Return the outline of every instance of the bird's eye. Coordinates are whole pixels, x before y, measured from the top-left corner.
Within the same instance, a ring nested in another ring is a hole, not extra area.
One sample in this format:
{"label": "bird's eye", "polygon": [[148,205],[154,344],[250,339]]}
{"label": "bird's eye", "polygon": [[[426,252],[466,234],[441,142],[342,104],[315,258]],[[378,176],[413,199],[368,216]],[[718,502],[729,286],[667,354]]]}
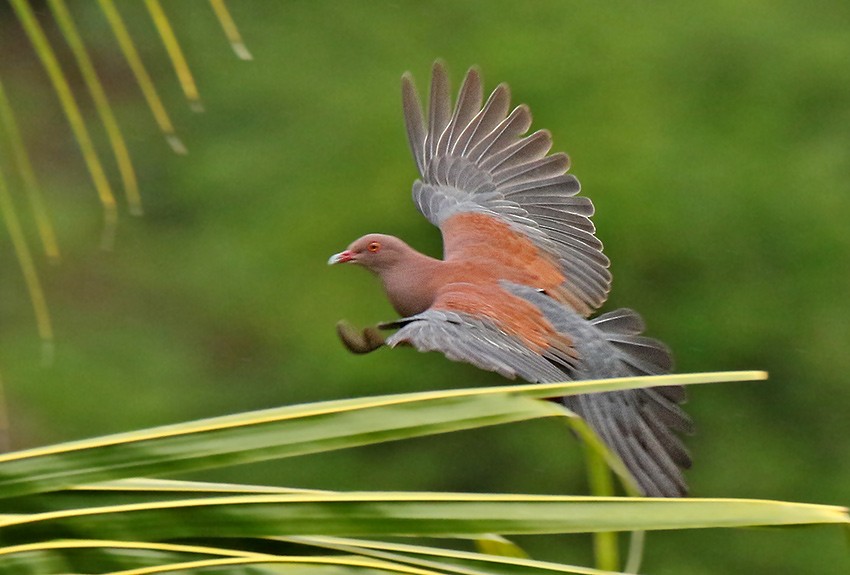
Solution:
{"label": "bird's eye", "polygon": [[367,247],[368,251],[372,253],[375,253],[379,251],[381,246],[379,242],[378,242],[372,241],[374,242],[369,243]]}

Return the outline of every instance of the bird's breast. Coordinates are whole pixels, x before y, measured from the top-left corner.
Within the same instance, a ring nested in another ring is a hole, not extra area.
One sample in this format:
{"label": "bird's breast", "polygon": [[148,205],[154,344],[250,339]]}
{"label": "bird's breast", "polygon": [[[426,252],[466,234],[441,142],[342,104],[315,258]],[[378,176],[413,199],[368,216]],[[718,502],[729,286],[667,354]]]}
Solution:
{"label": "bird's breast", "polygon": [[382,274],[383,287],[392,306],[401,316],[406,317],[418,314],[430,308],[445,286],[460,283],[479,285],[492,285],[500,279],[493,272],[492,267],[483,262],[467,261],[444,261],[429,258],[418,262],[414,265],[397,268]]}

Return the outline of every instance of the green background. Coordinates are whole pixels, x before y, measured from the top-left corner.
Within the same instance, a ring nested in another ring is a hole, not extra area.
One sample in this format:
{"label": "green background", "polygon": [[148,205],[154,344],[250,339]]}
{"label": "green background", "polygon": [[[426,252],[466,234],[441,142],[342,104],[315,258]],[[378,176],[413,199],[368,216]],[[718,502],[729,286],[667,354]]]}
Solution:
{"label": "green background", "polygon": [[[504,80],[535,115],[533,129],[548,128],[598,209],[594,221],[611,261],[615,285],[605,309],[632,306],[646,318],[650,333],[673,347],[679,372],[749,369],[769,370],[769,381],[695,388],[688,407],[700,430],[689,442],[696,464],[688,476],[694,496],[766,498],[847,505],[850,500],[850,310],[846,298],[850,279],[850,4],[843,2],[572,3],[562,2],[237,2],[229,5],[255,60],[243,63],[235,58],[206,2],[165,3],[200,88],[206,112],[194,115],[185,104],[161,44],[141,3],[119,3],[190,154],[176,157],[158,131],[95,3],[72,3],[122,126],[140,179],[146,216],[122,215],[113,252],[98,249],[102,223],[98,203],[61,108],[11,10],[0,7],[0,70],[46,193],[64,256],[57,267],[38,261],[57,332],[55,362],[45,368],[28,297],[5,231],[0,234],[0,363],[12,424],[12,443],[18,448],[263,407],[359,395],[500,384],[500,377],[432,355],[402,349],[352,357],[337,342],[333,326],[340,317],[361,325],[394,317],[373,277],[352,268],[327,268],[327,257],[366,232],[392,233],[434,256],[440,253],[440,233],[419,215],[408,196],[414,175],[400,112],[400,75],[410,69],[424,90],[433,59],[444,58],[456,86],[468,65],[480,66],[488,91]],[[205,474],[203,478],[318,488],[586,493],[580,449],[559,422],[548,421],[455,434]],[[847,550],[837,529],[661,532],[649,536],[645,573],[840,573],[848,564]],[[588,563],[589,538],[555,537],[520,540],[537,558]],[[117,190],[119,182],[95,114],[46,9],[39,11],[74,83]],[[0,140],[4,173],[12,171],[5,140]],[[17,179],[10,179],[19,209],[25,213]]]}

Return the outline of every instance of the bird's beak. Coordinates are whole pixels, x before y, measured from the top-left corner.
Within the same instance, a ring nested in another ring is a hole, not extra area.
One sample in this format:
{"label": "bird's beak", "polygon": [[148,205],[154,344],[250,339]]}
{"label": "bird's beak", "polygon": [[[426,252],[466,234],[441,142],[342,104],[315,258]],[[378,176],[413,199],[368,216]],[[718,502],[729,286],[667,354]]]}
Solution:
{"label": "bird's beak", "polygon": [[335,254],[330,257],[328,261],[328,265],[331,265],[341,263],[350,262],[354,260],[354,256],[353,252],[349,250],[345,250],[345,251]]}

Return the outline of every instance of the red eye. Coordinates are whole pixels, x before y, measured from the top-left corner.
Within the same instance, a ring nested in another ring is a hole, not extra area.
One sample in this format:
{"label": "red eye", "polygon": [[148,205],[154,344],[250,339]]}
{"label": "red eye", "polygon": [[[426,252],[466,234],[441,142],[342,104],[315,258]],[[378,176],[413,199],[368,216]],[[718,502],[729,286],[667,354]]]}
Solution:
{"label": "red eye", "polygon": [[378,252],[379,251],[381,246],[379,242],[374,242],[369,243],[367,247],[368,251],[374,253]]}

